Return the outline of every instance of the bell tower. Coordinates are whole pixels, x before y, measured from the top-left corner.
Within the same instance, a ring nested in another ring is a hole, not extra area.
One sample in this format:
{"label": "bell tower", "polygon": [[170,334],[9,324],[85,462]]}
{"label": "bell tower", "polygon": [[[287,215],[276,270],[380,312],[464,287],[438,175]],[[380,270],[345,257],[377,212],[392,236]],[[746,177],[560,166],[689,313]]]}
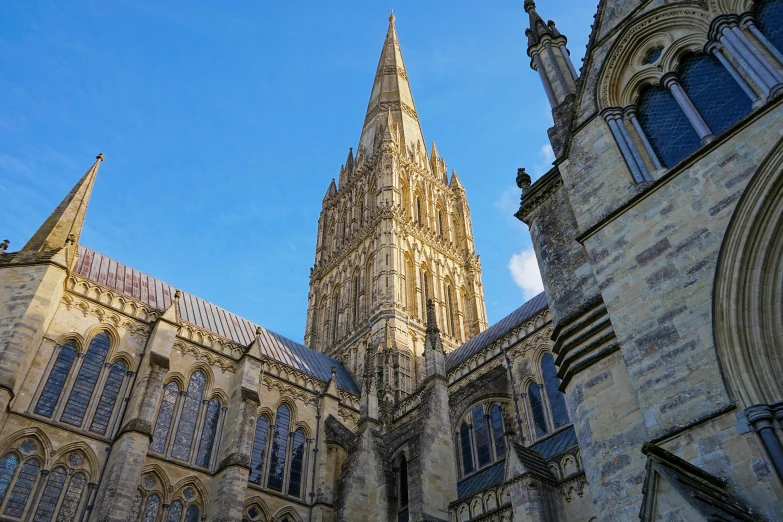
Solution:
{"label": "bell tower", "polygon": [[447,353],[487,327],[480,261],[474,250],[471,219],[465,189],[453,169],[450,174],[434,143],[428,154],[403,59],[392,13],[372,87],[369,102],[356,153],[351,148],[338,176],[329,183],[319,220],[314,266],[311,271],[305,345],[341,359],[355,375],[365,375],[365,364],[374,364],[381,404],[405,397],[425,376],[423,353],[426,334],[427,302],[431,298],[441,331],[443,346]]}

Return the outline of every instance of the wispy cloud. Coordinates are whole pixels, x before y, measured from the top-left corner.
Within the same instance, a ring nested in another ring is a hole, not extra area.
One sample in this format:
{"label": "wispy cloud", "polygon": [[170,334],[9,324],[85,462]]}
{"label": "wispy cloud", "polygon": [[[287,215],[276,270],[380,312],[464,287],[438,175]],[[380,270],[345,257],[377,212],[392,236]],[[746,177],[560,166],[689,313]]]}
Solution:
{"label": "wispy cloud", "polygon": [[533,297],[539,293],[544,289],[535,254],[532,248],[526,249],[517,254],[513,254],[508,264],[508,268],[516,285],[522,290],[523,298],[527,300]]}

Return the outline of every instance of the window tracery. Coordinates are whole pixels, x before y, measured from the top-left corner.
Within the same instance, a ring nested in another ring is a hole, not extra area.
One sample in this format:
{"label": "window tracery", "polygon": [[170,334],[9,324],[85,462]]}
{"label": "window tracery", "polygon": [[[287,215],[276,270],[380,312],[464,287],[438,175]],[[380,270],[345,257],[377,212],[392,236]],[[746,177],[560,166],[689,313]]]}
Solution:
{"label": "window tracery", "polygon": [[455,435],[459,456],[461,479],[478,472],[504,458],[506,453],[506,445],[504,423],[501,404],[496,403],[481,403],[472,407],[464,416]]}
{"label": "window tracery", "polygon": [[539,385],[535,383],[531,383],[528,387],[528,400],[530,405],[533,423],[535,430],[536,438],[541,437],[549,433],[546,417],[545,409]]}

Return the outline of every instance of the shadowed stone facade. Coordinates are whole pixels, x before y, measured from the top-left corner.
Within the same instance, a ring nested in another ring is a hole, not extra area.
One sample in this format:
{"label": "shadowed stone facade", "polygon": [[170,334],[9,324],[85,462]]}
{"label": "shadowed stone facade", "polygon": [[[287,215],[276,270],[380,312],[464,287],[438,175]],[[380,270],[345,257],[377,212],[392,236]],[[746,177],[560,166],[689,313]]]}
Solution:
{"label": "shadowed stone facade", "polygon": [[578,72],[570,60],[566,38],[526,0],[528,53],[552,107],[551,143],[557,157],[552,169],[534,183],[521,168],[516,176],[523,195],[517,216],[529,226],[546,290],[489,327],[465,188],[434,147],[427,151],[391,16],[360,139],[322,201],[303,346],[78,243],[102,154],[22,249],[0,255],[0,520],[152,522],[243,521],[257,522],[416,521],[603,521],[780,520],[783,516],[783,357],[783,54],[783,0],[682,2],[600,1],[584,64]]}

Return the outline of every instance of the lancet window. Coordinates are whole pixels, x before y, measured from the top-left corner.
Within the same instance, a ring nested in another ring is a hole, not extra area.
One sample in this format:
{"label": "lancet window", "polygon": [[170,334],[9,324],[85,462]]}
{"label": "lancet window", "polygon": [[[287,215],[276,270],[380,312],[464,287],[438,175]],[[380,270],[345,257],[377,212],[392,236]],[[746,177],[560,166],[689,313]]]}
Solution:
{"label": "lancet window", "polygon": [[111,337],[105,332],[100,332],[91,339],[86,353],[80,355],[76,345],[72,340],[56,346],[51,365],[35,402],[34,414],[61,422],[102,435],[108,435],[112,428],[112,421],[119,415],[120,397],[124,392],[131,375],[124,361],[107,362],[111,346]]}
{"label": "lancet window", "polygon": [[560,381],[557,376],[557,372],[552,354],[548,353],[542,357],[541,365],[544,381],[544,385],[549,405],[553,427],[556,430],[570,423],[564,395],[559,389]]}
{"label": "lancet window", "polygon": [[191,376],[186,390],[181,392],[176,382],[170,382],[164,388],[153,433],[153,439],[150,445],[151,450],[180,461],[207,469],[212,468],[220,430],[225,413],[225,408],[217,397],[205,400],[206,376],[201,370],[197,370]]}
{"label": "lancet window", "polygon": [[527,397],[530,405],[531,415],[536,437],[541,437],[549,433],[548,423],[546,417],[545,407],[540,387],[537,383],[532,383],[528,386]]}
{"label": "lancet window", "polygon": [[401,455],[398,460],[398,464],[396,468],[397,476],[397,500],[398,522],[403,522],[408,520],[408,505],[409,501],[408,480],[408,467],[405,455]]}
{"label": "lancet window", "polygon": [[459,454],[460,476],[464,478],[482,470],[500,460],[505,458],[507,447],[503,417],[501,404],[496,403],[476,404],[462,419],[455,435],[457,450]]}

